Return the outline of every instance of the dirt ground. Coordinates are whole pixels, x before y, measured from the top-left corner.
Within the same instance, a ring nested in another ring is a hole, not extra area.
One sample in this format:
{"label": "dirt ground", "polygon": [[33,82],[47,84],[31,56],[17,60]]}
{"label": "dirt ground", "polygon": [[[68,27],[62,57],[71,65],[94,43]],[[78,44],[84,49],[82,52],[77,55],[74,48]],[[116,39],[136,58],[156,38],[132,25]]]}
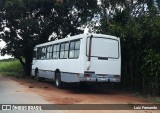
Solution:
{"label": "dirt ground", "polygon": [[[11,79],[17,82],[21,85],[25,86],[27,88],[24,90],[18,91],[16,92],[22,93],[26,93],[24,92],[31,93],[35,93],[43,97],[48,101],[54,104],[151,104],[153,103],[144,98],[131,95],[131,94],[123,92],[123,91],[112,90],[110,89],[97,87],[93,88],[82,88],[77,86],[79,85],[70,85],[66,87],[63,89],[59,89],[55,87],[54,83],[50,81],[36,82],[35,80],[31,79],[15,78],[9,77],[9,79]],[[81,110],[65,110],[66,113],[160,113],[160,111],[156,110],[129,110],[85,110],[87,111]]]}

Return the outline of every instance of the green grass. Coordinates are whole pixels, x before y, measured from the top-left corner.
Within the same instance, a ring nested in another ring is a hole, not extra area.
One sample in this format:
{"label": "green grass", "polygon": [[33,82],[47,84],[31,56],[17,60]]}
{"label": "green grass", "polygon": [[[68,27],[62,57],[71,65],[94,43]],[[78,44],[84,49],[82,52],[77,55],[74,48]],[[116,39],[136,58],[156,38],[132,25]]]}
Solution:
{"label": "green grass", "polygon": [[7,60],[0,60],[0,73],[1,75],[14,76],[16,77],[22,75],[23,70],[22,66],[18,60],[14,59],[9,59]]}
{"label": "green grass", "polygon": [[146,98],[153,102],[156,103],[160,103],[160,97],[150,97]]}
{"label": "green grass", "polygon": [[159,96],[155,96],[145,95],[141,93],[137,92],[131,92],[131,95],[135,97],[138,97],[146,99],[151,102],[160,104],[160,97]]}

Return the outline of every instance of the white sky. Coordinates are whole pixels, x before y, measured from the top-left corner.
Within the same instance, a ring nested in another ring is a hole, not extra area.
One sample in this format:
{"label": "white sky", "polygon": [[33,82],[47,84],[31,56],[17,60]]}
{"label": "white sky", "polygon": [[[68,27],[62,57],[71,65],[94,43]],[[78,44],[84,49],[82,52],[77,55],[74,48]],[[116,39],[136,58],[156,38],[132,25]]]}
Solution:
{"label": "white sky", "polygon": [[4,41],[0,40],[0,48],[2,48],[6,45]]}
{"label": "white sky", "polygon": [[[9,55],[1,56],[1,53],[0,56],[0,60],[5,59],[12,58],[14,58]],[[6,45],[4,41],[0,40],[0,48],[2,48]]]}
{"label": "white sky", "polygon": [[5,59],[14,58],[9,55],[1,56],[0,54],[0,60]]}

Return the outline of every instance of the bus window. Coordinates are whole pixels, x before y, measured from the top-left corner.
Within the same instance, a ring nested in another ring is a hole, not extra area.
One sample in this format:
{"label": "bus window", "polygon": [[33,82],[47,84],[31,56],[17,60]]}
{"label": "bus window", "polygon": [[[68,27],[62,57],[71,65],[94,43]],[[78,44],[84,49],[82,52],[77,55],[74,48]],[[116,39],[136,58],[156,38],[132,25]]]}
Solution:
{"label": "bus window", "polygon": [[53,58],[54,59],[58,59],[59,55],[59,45],[54,45],[53,48],[53,56],[52,54]]}
{"label": "bus window", "polygon": [[66,43],[65,46],[64,58],[68,58],[68,53],[69,47],[69,43]]}
{"label": "bus window", "polygon": [[60,57],[61,59],[65,59],[68,58],[68,54],[69,44],[67,41],[67,43],[63,43],[61,44],[60,53]]}
{"label": "bus window", "polygon": [[41,49],[43,48],[39,47],[37,50],[37,59],[40,59],[41,57]]}
{"label": "bus window", "polygon": [[[91,57],[98,57],[111,58],[118,59],[119,57],[119,44],[118,40],[112,39],[103,38],[97,37],[93,37],[92,41],[92,45],[91,49],[92,53],[91,51]],[[89,56],[89,45],[87,50],[87,56]],[[88,39],[88,46],[89,44],[89,37]]]}
{"label": "bus window", "polygon": [[34,50],[33,53],[33,59],[36,59],[36,50]]}
{"label": "bus window", "polygon": [[70,49],[69,54],[69,58],[78,58],[79,57],[80,47],[80,40],[76,40],[78,41],[74,41],[70,42]]}
{"label": "bus window", "polygon": [[46,59],[52,59],[52,45],[48,45],[50,46],[47,46],[47,50]]}
{"label": "bus window", "polygon": [[45,59],[46,55],[46,47],[43,47],[41,53],[41,58],[42,60]]}

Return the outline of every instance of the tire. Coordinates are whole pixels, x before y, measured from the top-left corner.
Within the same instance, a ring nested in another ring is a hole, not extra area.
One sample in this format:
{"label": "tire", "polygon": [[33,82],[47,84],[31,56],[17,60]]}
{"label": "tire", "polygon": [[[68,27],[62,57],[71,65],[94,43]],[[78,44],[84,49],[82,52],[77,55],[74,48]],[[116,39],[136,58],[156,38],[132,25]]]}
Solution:
{"label": "tire", "polygon": [[55,84],[57,88],[63,88],[63,82],[61,81],[61,77],[60,73],[56,73],[55,78]]}
{"label": "tire", "polygon": [[38,82],[42,81],[41,80],[41,79],[38,74],[38,69],[36,67],[35,71],[35,75],[34,79]]}
{"label": "tire", "polygon": [[38,82],[40,82],[40,78],[39,78],[38,74],[35,74],[35,78],[34,79]]}

